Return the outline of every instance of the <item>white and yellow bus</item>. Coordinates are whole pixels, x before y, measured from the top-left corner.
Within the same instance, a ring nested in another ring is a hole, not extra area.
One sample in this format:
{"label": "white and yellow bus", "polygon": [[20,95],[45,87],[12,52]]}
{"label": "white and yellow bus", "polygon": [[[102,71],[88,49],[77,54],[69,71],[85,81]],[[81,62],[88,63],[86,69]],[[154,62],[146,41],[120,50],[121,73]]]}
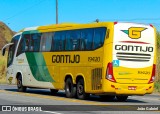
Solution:
{"label": "white and yellow bus", "polygon": [[4,46],[2,50],[2,54],[5,55],[5,49],[9,46],[7,68],[7,82],[10,84],[17,84],[18,91],[26,91],[26,88],[32,87],[41,88],[50,88],[52,93],[56,93],[59,90],[65,90],[66,97],[76,97],[80,99],[84,99],[88,98],[90,94],[98,95],[105,99],[111,99],[115,98],[120,101],[125,101],[129,95],[143,95],[152,93],[154,85],[156,62],[156,30],[152,25],[148,25],[133,23],[111,22],[96,22],[98,23],[82,24],[69,24],[71,23],[26,28],[14,35],[10,43]]}

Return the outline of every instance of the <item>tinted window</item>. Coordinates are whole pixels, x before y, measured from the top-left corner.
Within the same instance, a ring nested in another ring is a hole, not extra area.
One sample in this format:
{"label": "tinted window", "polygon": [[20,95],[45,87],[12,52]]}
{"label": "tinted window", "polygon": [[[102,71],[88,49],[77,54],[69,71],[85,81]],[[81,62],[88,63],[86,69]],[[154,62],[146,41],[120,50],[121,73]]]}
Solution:
{"label": "tinted window", "polygon": [[73,43],[72,31],[67,31],[66,34],[66,39],[65,46],[65,50],[69,51],[72,50],[73,50],[72,41]]}
{"label": "tinted window", "polygon": [[61,32],[55,32],[54,37],[53,39],[52,37],[52,50],[55,51],[60,51],[62,46],[61,47],[61,42],[60,44],[61,40],[60,42],[61,38],[61,34],[60,36]]}
{"label": "tinted window", "polygon": [[51,45],[53,37],[53,33],[51,32],[49,33],[43,33],[41,36],[40,50],[41,51],[51,51]]}
{"label": "tinted window", "polygon": [[35,52],[39,51],[40,47],[40,44],[41,34],[37,33],[33,33],[35,34],[31,34],[31,38],[30,42],[29,51],[34,51]]}
{"label": "tinted window", "polygon": [[16,57],[17,56],[24,52],[25,51],[24,40],[22,37],[18,47],[17,53]]}
{"label": "tinted window", "polygon": [[8,55],[7,66],[8,67],[12,64],[14,56],[15,51],[18,41],[20,37],[20,35],[16,36],[11,40],[11,43],[15,43],[9,47]]}
{"label": "tinted window", "polygon": [[25,51],[29,51],[29,47],[31,35],[29,34],[25,34],[23,35],[24,43]]}
{"label": "tinted window", "polygon": [[33,34],[23,34],[21,40],[19,44],[17,55],[17,56],[22,53],[25,52],[31,51],[36,52],[38,52],[40,48],[40,44],[41,34],[39,33],[35,33]]}
{"label": "tinted window", "polygon": [[104,41],[106,30],[106,28],[95,28],[94,31],[93,44],[93,49],[95,49],[102,46]]}
{"label": "tinted window", "polygon": [[70,30],[53,32],[42,33],[26,34],[23,35],[19,45],[18,51],[17,55],[18,55],[26,51],[31,51],[36,52],[40,51],[44,52],[55,51],[70,51],[77,50],[75,51],[82,50],[93,50],[98,48],[102,46],[104,42],[106,32],[106,28],[104,27],[100,27],[98,28],[90,28],[74,30]]}
{"label": "tinted window", "polygon": [[72,40],[72,44],[73,50],[82,50],[80,48],[80,44],[81,34],[81,30],[74,30],[71,35]]}
{"label": "tinted window", "polygon": [[[84,29],[84,30],[83,29],[81,34],[82,35],[81,38],[82,38],[81,45],[82,47],[81,48],[86,50],[92,50],[92,47],[93,47],[93,34],[94,34],[94,29]],[[82,45],[84,45],[82,46]],[[85,46],[83,47],[83,46]],[[86,47],[84,48],[84,47]]]}
{"label": "tinted window", "polygon": [[65,51],[80,50],[92,50],[97,49],[97,48],[102,46],[103,45],[106,31],[106,29],[105,27],[102,27],[98,28],[91,28],[75,30],[71,30],[55,32],[55,34],[52,41],[52,51],[60,51],[67,50]]}
{"label": "tinted window", "polygon": [[60,32],[60,50],[63,51],[65,50],[66,40],[66,32],[64,31],[65,32]]}
{"label": "tinted window", "polygon": [[18,49],[16,57],[17,56],[21,54],[26,51],[29,51],[29,46],[30,38],[30,34],[23,34],[20,42],[18,48]]}

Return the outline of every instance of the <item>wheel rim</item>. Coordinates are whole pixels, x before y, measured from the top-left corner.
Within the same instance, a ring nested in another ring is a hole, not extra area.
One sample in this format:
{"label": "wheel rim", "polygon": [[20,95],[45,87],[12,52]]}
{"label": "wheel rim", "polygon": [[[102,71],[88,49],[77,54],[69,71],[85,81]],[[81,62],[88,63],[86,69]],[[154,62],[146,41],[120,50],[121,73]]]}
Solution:
{"label": "wheel rim", "polygon": [[83,85],[78,85],[78,91],[79,95],[82,95],[84,90],[83,87]]}
{"label": "wheel rim", "polygon": [[21,80],[18,80],[17,85],[19,89],[21,86]]}
{"label": "wheel rim", "polygon": [[68,83],[66,87],[67,92],[70,92],[71,94],[71,87],[72,89],[71,84],[72,83]]}

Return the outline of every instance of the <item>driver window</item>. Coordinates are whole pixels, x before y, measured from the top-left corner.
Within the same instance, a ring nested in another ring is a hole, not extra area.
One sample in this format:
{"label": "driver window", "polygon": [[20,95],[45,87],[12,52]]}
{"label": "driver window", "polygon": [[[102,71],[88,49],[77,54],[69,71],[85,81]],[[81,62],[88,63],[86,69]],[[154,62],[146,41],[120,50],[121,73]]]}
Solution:
{"label": "driver window", "polygon": [[15,43],[9,47],[8,55],[7,66],[8,67],[12,64],[14,56],[15,51],[18,41],[20,37],[20,35],[17,36],[16,35],[13,39],[12,37],[11,43]]}

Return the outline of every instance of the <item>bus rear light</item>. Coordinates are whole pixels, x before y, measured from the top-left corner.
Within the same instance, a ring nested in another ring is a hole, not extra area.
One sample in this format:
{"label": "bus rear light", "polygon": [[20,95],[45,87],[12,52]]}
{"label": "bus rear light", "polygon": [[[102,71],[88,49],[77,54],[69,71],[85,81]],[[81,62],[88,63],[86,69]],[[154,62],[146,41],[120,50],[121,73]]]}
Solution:
{"label": "bus rear light", "polygon": [[115,25],[119,22],[114,22],[114,26]]}
{"label": "bus rear light", "polygon": [[116,82],[116,81],[113,74],[113,68],[112,63],[108,63],[106,74],[106,79],[110,80],[108,81]]}
{"label": "bus rear light", "polygon": [[152,26],[154,25],[150,24],[151,27],[154,27]]}
{"label": "bus rear light", "polygon": [[153,64],[152,73],[151,77],[148,83],[153,83],[155,79],[155,74],[156,66],[157,65]]}

